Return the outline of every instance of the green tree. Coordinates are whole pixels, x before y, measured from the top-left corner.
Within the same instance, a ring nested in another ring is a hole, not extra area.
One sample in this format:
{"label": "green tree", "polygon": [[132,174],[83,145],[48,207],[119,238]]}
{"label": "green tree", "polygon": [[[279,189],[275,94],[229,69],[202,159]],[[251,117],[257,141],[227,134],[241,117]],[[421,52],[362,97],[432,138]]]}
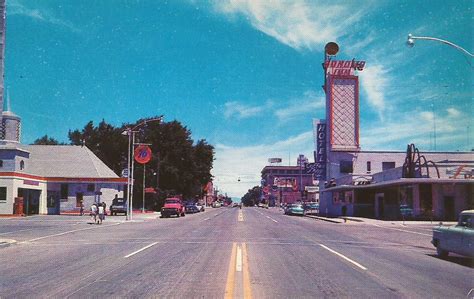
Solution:
{"label": "green tree", "polygon": [[[92,121],[87,123],[82,130],[69,131],[69,139],[73,145],[85,145],[92,151],[107,165],[118,174],[127,166],[127,152],[128,138],[121,133],[128,128],[136,128],[135,143],[142,143],[151,144],[152,154],[152,160],[145,166],[145,187],[159,188],[160,197],[171,195],[181,194],[186,198],[193,198],[201,193],[203,185],[212,179],[211,171],[214,158],[214,147],[203,140],[198,140],[195,145],[191,135],[191,131],[177,121],[165,122],[145,122],[150,119],[141,119],[131,124],[124,124],[119,129],[103,121],[96,127]],[[141,199],[143,184],[143,166],[135,162],[135,185],[134,195]],[[134,199],[134,203],[142,203]]]}
{"label": "green tree", "polygon": [[61,144],[55,139],[50,137],[47,136],[49,135],[44,135],[43,137],[36,139],[33,143],[33,145],[57,145]]}
{"label": "green tree", "polygon": [[252,206],[256,204],[260,201],[260,199],[262,192],[262,188],[259,186],[255,186],[251,189],[249,189],[247,193],[241,198],[241,202],[245,205],[248,206]]}

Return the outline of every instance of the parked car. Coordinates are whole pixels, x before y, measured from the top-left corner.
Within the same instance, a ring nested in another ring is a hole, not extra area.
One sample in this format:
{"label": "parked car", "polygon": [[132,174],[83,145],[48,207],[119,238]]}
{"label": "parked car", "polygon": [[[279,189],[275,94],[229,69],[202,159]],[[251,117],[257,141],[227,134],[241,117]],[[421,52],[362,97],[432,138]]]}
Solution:
{"label": "parked car", "polygon": [[164,218],[170,217],[171,215],[175,215],[178,216],[176,217],[185,216],[185,206],[184,206],[182,201],[178,198],[167,198],[166,200],[165,198],[165,203],[161,210],[161,217]]}
{"label": "parked car", "polygon": [[304,210],[302,204],[287,204],[284,210],[284,214],[287,215],[304,215]]}
{"label": "parked car", "polygon": [[188,203],[185,208],[186,209],[186,213],[196,213],[200,212],[199,208],[197,207],[195,203]]}
{"label": "parked car", "polygon": [[433,229],[433,234],[432,243],[436,248],[438,257],[444,258],[448,256],[450,252],[470,257],[474,257],[474,210],[467,210],[460,213],[458,223],[452,226],[443,226],[441,224]]}
{"label": "parked car", "polygon": [[221,207],[221,203],[219,201],[215,201],[212,203],[212,207],[215,208],[217,208]]}
{"label": "parked car", "polygon": [[196,202],[196,206],[199,210],[201,212],[205,211],[205,209],[204,205],[198,202],[197,204]]}
{"label": "parked car", "polygon": [[127,201],[123,198],[114,198],[110,207],[110,214],[113,215],[117,215],[117,213],[122,213],[126,215],[127,213]]}
{"label": "parked car", "polygon": [[303,206],[305,216],[307,214],[315,214],[313,215],[319,214],[319,203],[313,202],[306,202]]}

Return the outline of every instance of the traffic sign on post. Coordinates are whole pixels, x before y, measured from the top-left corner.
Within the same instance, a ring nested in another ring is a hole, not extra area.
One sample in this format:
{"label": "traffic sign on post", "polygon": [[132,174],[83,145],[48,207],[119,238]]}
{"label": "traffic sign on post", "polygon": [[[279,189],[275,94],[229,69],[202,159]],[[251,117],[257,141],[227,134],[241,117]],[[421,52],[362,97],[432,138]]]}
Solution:
{"label": "traffic sign on post", "polygon": [[146,145],[140,145],[135,149],[134,154],[135,161],[136,161],[141,164],[145,164],[149,162],[151,160],[152,154],[150,147]]}

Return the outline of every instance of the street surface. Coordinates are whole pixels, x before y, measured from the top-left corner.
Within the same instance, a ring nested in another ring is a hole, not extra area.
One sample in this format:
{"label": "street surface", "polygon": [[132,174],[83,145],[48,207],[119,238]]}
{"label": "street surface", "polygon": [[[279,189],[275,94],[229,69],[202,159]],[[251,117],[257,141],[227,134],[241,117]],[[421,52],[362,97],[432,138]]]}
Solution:
{"label": "street surface", "polygon": [[430,244],[432,224],[412,224],[363,222],[333,223],[307,217],[286,216],[277,208],[264,209],[260,208],[208,208],[205,212],[178,218],[162,219],[155,216],[136,216],[133,222],[125,222],[122,216],[108,217],[102,225],[89,224],[88,216],[33,216],[25,218],[0,218],[0,239],[11,239],[17,242],[8,246],[0,246],[0,298],[55,297],[66,298],[99,297],[246,298],[317,298],[322,297],[389,298],[464,298],[474,286],[474,265],[472,260],[459,256],[451,256],[445,260],[435,257],[435,248]]}

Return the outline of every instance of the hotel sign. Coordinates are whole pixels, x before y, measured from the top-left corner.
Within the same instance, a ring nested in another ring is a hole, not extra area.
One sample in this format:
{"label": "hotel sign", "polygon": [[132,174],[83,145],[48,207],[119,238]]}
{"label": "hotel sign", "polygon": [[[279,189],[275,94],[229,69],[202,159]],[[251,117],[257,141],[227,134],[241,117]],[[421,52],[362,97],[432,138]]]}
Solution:
{"label": "hotel sign", "polygon": [[329,60],[324,63],[324,69],[328,70],[326,74],[343,76],[348,75],[353,75],[355,70],[360,71],[364,69],[365,65],[365,61],[357,61],[354,59],[352,60],[341,61],[335,60]]}
{"label": "hotel sign", "polygon": [[322,121],[317,124],[317,134],[316,138],[317,142],[317,148],[315,153],[314,180],[326,180],[326,162],[327,158],[326,145],[327,135],[326,137],[327,131],[327,126],[325,122]]}

